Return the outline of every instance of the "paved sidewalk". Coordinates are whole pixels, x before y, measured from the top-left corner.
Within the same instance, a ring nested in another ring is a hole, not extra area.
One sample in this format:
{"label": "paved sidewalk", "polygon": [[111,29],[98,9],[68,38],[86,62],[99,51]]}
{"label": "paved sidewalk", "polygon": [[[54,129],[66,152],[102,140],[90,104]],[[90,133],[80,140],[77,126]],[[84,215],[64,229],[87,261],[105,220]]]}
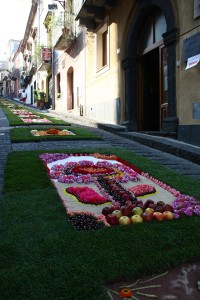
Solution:
{"label": "paved sidewalk", "polygon": [[[133,152],[139,155],[150,158],[150,159],[159,163],[179,173],[197,180],[200,180],[200,167],[199,163],[195,163],[188,160],[145,145],[127,137],[124,133],[114,133],[98,128],[98,124],[91,120],[85,119],[82,117],[76,117],[65,114],[56,114],[59,118],[70,122],[72,126],[81,126],[101,136],[104,140],[100,141],[54,141],[34,143],[10,143],[10,130],[8,122],[2,110],[0,108],[0,195],[3,187],[3,178],[5,163],[8,154],[12,151],[23,151],[42,150],[46,151],[60,149],[70,149],[74,148],[78,149],[87,148],[89,149],[94,148],[122,148]],[[180,143],[173,140],[168,139],[168,141],[164,138],[159,140],[164,148],[166,142],[173,144],[174,148],[177,144],[177,150],[179,149]],[[184,144],[185,148],[195,149],[195,154],[197,159],[200,159],[200,154],[198,154],[200,148]],[[55,113],[46,111],[39,111],[48,115],[55,115]]]}

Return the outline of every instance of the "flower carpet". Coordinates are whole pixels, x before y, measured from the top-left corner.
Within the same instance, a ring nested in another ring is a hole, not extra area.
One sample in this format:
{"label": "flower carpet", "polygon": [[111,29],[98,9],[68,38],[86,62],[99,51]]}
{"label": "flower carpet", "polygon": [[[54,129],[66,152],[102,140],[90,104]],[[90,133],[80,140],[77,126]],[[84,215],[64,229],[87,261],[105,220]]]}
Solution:
{"label": "flower carpet", "polygon": [[50,136],[57,135],[64,136],[71,135],[75,135],[74,133],[66,129],[60,130],[53,128],[49,128],[51,129],[43,130],[37,130],[35,129],[31,130],[31,134],[34,136],[41,136],[52,135]]}
{"label": "flower carpet", "polygon": [[3,104],[9,108],[11,112],[19,117],[23,122],[27,124],[32,123],[52,123],[51,121],[44,117],[45,118],[42,118],[38,115],[34,114],[31,112],[25,109],[23,106],[19,105],[13,104],[7,101],[2,101]]}
{"label": "flower carpet", "polygon": [[200,202],[192,196],[182,194],[178,191],[146,173],[139,170],[134,166],[114,155],[102,155],[97,153],[89,154],[77,154],[45,153],[40,155],[40,159],[44,162],[52,182],[57,190],[60,197],[67,211],[69,221],[79,230],[99,229],[103,226],[124,225],[142,222],[155,221],[170,220],[184,216],[200,215]]}
{"label": "flower carpet", "polygon": [[107,287],[107,292],[110,299],[113,300],[128,299],[137,300],[154,299],[165,300],[169,299],[180,300],[178,299],[185,300],[189,299],[191,300],[195,300],[199,299],[200,293],[200,262],[195,263],[185,263],[175,268],[169,270],[161,274],[153,276],[147,276],[134,281],[124,282],[118,282],[111,284]]}

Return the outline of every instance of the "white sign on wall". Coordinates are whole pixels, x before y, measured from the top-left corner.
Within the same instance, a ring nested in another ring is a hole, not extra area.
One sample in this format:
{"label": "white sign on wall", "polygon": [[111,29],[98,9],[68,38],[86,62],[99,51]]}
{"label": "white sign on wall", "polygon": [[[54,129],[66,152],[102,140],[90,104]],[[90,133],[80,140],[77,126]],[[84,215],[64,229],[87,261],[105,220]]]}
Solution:
{"label": "white sign on wall", "polygon": [[199,63],[200,59],[200,54],[197,55],[189,58],[188,57],[187,63],[186,70],[197,65]]}

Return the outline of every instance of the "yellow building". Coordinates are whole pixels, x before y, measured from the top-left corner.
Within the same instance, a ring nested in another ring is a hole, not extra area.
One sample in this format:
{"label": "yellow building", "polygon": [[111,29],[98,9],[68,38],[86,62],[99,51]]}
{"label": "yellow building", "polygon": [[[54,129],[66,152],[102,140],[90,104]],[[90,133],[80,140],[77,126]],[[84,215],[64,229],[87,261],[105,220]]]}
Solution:
{"label": "yellow building", "polygon": [[200,146],[200,66],[198,62],[200,58],[200,8],[198,0],[161,0],[85,0],[76,18],[82,26],[87,27],[86,48],[86,84],[84,112],[87,117],[107,123],[125,125],[129,131],[134,131],[169,134],[171,136],[177,136],[180,140]]}

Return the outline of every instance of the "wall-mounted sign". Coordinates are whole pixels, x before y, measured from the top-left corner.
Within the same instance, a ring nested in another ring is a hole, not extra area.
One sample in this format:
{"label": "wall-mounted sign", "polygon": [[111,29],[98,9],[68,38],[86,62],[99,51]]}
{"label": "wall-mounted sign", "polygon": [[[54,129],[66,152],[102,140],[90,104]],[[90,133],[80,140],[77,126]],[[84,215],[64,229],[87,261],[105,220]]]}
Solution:
{"label": "wall-mounted sign", "polygon": [[53,10],[57,9],[57,4],[49,4],[48,6],[48,10]]}
{"label": "wall-mounted sign", "polygon": [[183,58],[186,63],[188,59],[189,58],[195,56],[199,54],[200,54],[200,32],[199,32],[187,38],[183,41]]}
{"label": "wall-mounted sign", "polygon": [[200,54],[197,55],[189,58],[188,57],[186,69],[188,69],[195,66],[199,63],[200,59]]}
{"label": "wall-mounted sign", "polygon": [[194,0],[194,19],[198,18],[200,15],[200,0]]}
{"label": "wall-mounted sign", "polygon": [[52,53],[51,48],[47,48],[43,47],[42,50],[42,61],[47,62],[51,62],[52,57]]}

